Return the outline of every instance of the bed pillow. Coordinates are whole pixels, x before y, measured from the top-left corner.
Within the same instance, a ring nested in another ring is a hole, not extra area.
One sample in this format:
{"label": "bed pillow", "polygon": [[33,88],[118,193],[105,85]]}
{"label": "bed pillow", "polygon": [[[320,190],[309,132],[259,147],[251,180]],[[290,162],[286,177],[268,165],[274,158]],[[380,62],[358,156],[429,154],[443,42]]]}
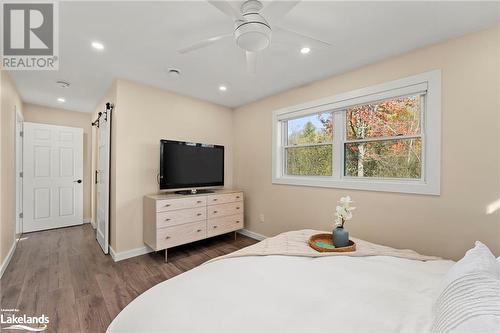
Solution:
{"label": "bed pillow", "polygon": [[448,272],[445,277],[433,309],[434,315],[432,332],[500,332],[500,267],[499,263],[488,248],[480,242],[476,242],[475,247],[467,252],[464,257],[455,264]]}
{"label": "bed pillow", "polygon": [[447,273],[443,281],[441,291],[449,285],[454,280],[470,273],[484,272],[500,279],[500,267],[497,260],[487,246],[477,240],[474,247],[466,252],[465,256],[456,263]]}

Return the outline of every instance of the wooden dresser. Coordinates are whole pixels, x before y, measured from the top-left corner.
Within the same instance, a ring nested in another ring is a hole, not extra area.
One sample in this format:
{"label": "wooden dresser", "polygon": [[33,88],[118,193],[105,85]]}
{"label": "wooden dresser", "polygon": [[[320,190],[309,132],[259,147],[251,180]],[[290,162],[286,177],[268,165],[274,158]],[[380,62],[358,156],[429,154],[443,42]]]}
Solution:
{"label": "wooden dresser", "polygon": [[184,195],[168,193],[148,195],[144,197],[143,218],[143,239],[146,244],[156,251],[165,249],[165,262],[167,258],[167,249],[176,246],[241,229],[244,225],[244,217],[243,192],[235,190],[220,190],[207,194]]}

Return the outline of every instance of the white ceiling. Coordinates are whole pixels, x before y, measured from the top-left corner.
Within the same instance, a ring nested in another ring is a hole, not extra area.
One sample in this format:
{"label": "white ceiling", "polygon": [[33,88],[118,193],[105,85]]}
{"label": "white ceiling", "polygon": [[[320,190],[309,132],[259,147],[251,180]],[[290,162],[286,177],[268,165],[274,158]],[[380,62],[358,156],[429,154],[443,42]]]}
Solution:
{"label": "white ceiling", "polygon": [[[124,78],[184,94],[230,107],[236,107],[276,93],[417,48],[488,27],[500,21],[499,2],[362,2],[302,1],[289,13],[280,25],[331,42],[333,47],[313,50],[306,57],[298,52],[303,43],[291,44],[275,44],[259,54],[256,77],[246,73],[243,52],[230,39],[182,56],[176,50],[204,38],[233,31],[233,22],[205,1],[163,2],[121,2],[60,2],[60,71],[11,71],[24,101],[32,103],[78,111],[92,112],[109,87],[114,78]],[[89,46],[94,39],[104,42],[105,50],[98,53]],[[166,74],[168,68],[178,68],[182,73],[180,77],[174,78]],[[58,80],[70,81],[71,86],[65,90],[54,83]],[[228,89],[224,94],[217,89],[220,84],[227,85]],[[62,95],[67,103],[60,104],[55,100]]]}

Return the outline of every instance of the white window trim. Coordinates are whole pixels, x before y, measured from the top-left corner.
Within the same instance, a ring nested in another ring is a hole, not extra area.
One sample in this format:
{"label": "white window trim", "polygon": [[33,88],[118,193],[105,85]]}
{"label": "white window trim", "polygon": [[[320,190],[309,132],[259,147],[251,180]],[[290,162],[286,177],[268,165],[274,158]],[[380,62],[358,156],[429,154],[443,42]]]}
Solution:
{"label": "white window trim", "polygon": [[[385,83],[359,89],[310,102],[277,110],[272,113],[272,183],[277,184],[322,187],[420,194],[440,195],[441,153],[441,70],[434,70],[428,72]],[[401,179],[360,178],[343,176],[341,173],[344,153],[342,145],[337,143],[343,142],[344,133],[340,131],[334,131],[333,155],[341,158],[334,158],[333,175],[328,177],[318,176],[291,176],[283,174],[283,169],[284,158],[283,154],[284,132],[282,121],[328,111],[334,113],[334,124],[340,122],[345,123],[345,114],[344,109],[349,106],[417,93],[426,91],[424,112],[421,126],[422,130],[422,150],[423,176],[421,180]]]}

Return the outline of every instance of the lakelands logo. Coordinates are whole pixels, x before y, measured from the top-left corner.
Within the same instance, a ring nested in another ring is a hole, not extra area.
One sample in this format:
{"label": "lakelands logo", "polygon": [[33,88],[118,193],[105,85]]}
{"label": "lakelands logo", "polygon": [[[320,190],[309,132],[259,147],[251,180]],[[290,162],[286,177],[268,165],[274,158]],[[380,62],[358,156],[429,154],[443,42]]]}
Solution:
{"label": "lakelands logo", "polygon": [[3,30],[2,53],[2,57],[1,61],[2,69],[11,70],[58,70],[58,6],[57,2],[36,2],[32,3],[12,2],[2,2],[2,11],[1,16],[3,20],[2,26]]}
{"label": "lakelands logo", "polygon": [[[2,325],[1,330],[25,330],[35,332],[41,332],[46,330],[49,323],[49,317],[44,315],[39,316],[35,316],[19,315],[13,314],[7,315],[2,313],[0,316],[0,325]],[[6,324],[10,326],[3,327]]]}

